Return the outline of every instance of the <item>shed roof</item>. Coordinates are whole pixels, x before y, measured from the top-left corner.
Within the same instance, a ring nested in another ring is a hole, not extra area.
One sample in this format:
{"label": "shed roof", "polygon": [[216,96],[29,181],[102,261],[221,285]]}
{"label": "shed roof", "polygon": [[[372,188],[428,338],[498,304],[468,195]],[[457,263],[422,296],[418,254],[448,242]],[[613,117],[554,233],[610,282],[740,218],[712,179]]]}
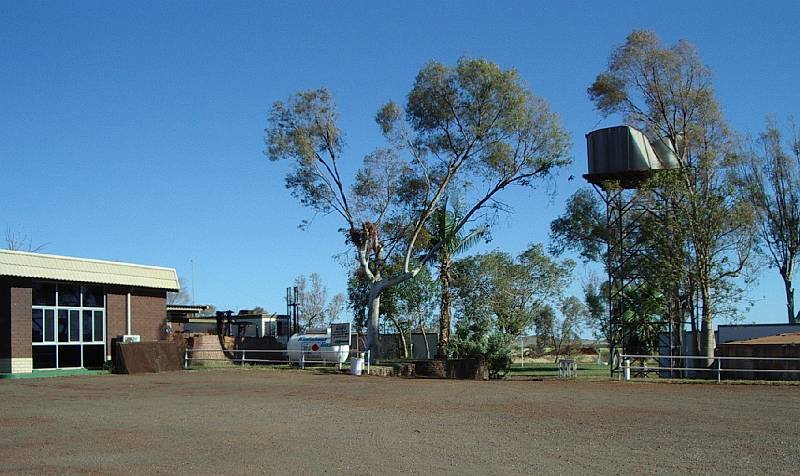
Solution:
{"label": "shed roof", "polygon": [[205,311],[209,309],[209,305],[197,305],[175,304],[167,304],[166,309],[168,312],[170,311],[187,312],[191,313],[193,312],[197,313]]}
{"label": "shed roof", "polygon": [[775,345],[796,344],[800,344],[800,332],[796,332],[794,333],[784,333],[776,335],[762,337],[746,340],[728,342],[724,345],[730,344],[739,345]]}
{"label": "shed roof", "polygon": [[0,276],[10,276],[75,282],[122,285],[178,291],[180,287],[175,268],[169,268],[100,260],[61,256],[18,251],[0,250]]}

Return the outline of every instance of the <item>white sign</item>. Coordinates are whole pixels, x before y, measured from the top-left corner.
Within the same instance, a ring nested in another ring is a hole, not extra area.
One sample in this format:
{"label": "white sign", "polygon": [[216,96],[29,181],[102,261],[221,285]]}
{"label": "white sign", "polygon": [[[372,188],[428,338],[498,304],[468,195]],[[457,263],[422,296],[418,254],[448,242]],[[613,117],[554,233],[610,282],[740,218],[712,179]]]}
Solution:
{"label": "white sign", "polygon": [[332,346],[350,345],[351,323],[335,323],[331,325],[331,340],[330,342]]}

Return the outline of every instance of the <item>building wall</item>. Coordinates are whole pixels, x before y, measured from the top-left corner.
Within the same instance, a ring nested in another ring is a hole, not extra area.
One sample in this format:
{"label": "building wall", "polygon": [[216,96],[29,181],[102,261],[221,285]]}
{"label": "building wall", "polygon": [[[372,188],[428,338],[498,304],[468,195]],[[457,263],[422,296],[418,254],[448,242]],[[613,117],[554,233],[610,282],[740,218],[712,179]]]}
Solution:
{"label": "building wall", "polygon": [[106,309],[107,331],[107,340],[126,334],[126,323],[127,289],[119,287],[108,287],[106,290]]}
{"label": "building wall", "polygon": [[166,291],[162,291],[149,289],[133,289],[131,299],[132,323],[132,333],[140,335],[142,341],[153,341],[165,339],[162,330],[165,326],[166,312]]}
{"label": "building wall", "polygon": [[8,280],[0,279],[0,360],[9,359],[11,356],[11,337],[10,314],[10,283]]}
{"label": "building wall", "polygon": [[0,284],[0,337],[0,373],[9,373],[28,372],[32,371],[31,327],[32,313],[31,308],[32,300],[31,289],[29,283],[19,280],[4,279]]}
{"label": "building wall", "polygon": [[[0,278],[0,373],[32,372],[32,349],[31,336],[32,314],[32,298],[31,279]],[[132,334],[139,334],[143,341],[163,340],[162,330],[166,314],[166,291],[140,288],[129,288],[118,286],[106,286],[106,339],[109,344],[112,338],[126,333],[127,309],[127,293],[131,291]]]}
{"label": "building wall", "polygon": [[165,326],[166,310],[166,291],[140,288],[128,288],[115,286],[107,288],[106,301],[106,310],[108,334],[108,339],[127,334],[127,293],[131,291],[131,327],[130,334],[139,335],[142,341],[149,341],[162,340],[164,336],[161,329]]}

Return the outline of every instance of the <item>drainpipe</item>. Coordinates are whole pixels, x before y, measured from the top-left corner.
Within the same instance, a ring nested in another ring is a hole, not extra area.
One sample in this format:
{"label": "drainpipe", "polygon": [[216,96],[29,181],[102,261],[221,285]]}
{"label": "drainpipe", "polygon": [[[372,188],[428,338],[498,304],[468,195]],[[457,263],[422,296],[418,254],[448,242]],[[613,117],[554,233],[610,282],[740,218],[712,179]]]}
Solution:
{"label": "drainpipe", "polygon": [[127,294],[126,317],[126,334],[129,335],[131,334],[131,294],[129,291]]}

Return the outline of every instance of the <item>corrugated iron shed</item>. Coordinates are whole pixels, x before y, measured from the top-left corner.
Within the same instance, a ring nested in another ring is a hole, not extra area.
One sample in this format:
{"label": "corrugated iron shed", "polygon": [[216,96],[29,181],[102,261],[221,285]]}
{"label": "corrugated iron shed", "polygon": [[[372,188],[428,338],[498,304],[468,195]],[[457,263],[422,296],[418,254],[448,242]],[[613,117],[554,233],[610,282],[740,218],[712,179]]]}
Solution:
{"label": "corrugated iron shed", "polygon": [[0,250],[0,276],[9,276],[86,283],[111,284],[179,291],[180,287],[176,271],[172,268],[150,266],[117,262],[18,251]]}

